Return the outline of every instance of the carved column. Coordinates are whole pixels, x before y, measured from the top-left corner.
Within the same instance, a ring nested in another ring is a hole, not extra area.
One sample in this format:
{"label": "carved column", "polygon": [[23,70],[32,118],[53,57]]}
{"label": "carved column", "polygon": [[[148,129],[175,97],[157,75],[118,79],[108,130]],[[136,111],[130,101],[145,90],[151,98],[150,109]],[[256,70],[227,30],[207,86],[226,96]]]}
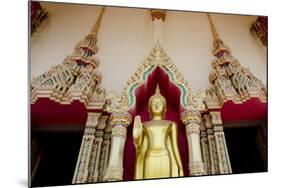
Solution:
{"label": "carved column", "polygon": [[189,152],[189,170],[190,176],[196,176],[203,175],[205,174],[204,165],[202,158],[200,140],[200,127],[201,117],[199,112],[197,111],[185,111],[185,112],[181,114],[181,116],[182,120],[186,127],[186,133],[188,142]]}
{"label": "carved column", "polygon": [[73,184],[78,183],[86,183],[88,178],[90,164],[90,160],[92,148],[94,143],[95,135],[95,128],[98,124],[101,113],[95,113],[89,112],[85,129],[81,144],[78,158],[73,178],[72,182]]}
{"label": "carved column", "polygon": [[207,132],[206,132],[207,130],[204,124],[202,123],[200,127],[200,131],[201,141],[202,154],[205,170],[206,174],[208,175],[212,174],[211,171],[211,162],[209,148],[207,136]]}
{"label": "carved column", "polygon": [[214,134],[213,125],[210,118],[211,118],[209,114],[207,115],[208,114],[204,115],[204,122],[207,129],[207,135],[209,151],[211,164],[211,174],[219,174],[218,158],[217,149],[215,138]]}
{"label": "carved column", "polygon": [[91,153],[90,163],[88,181],[86,182],[97,182],[98,180],[99,172],[99,168],[101,157],[101,150],[103,141],[104,129],[106,125],[106,122],[108,118],[108,116],[104,115],[100,117],[100,120],[97,126],[96,127],[94,143]]}
{"label": "carved column", "polygon": [[226,144],[225,137],[223,130],[220,112],[216,111],[212,111],[214,112],[210,112],[211,117],[213,125],[214,125],[213,130],[214,128],[214,135],[217,148],[219,167],[219,173],[222,174],[227,174],[232,173],[232,171],[230,161]]}
{"label": "carved column", "polygon": [[100,182],[104,181],[104,177],[105,173],[108,163],[110,151],[111,135],[112,128],[111,124],[108,123],[106,126],[104,133],[103,140],[103,142],[101,152],[100,163],[99,170],[99,174],[98,181]]}
{"label": "carved column", "polygon": [[104,181],[119,181],[123,179],[123,158],[124,148],[126,137],[127,131],[126,127],[130,125],[132,119],[131,115],[127,112],[113,112],[110,119],[110,123],[111,123],[113,127],[112,129],[111,142],[110,155],[108,165],[104,179],[106,180]]}

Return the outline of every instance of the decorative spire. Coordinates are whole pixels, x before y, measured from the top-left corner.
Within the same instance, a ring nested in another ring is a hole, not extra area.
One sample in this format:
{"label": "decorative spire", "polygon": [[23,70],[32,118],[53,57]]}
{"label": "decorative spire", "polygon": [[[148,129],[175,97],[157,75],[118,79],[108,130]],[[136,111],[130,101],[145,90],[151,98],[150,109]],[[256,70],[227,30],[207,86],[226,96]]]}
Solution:
{"label": "decorative spire", "polygon": [[99,30],[101,22],[105,9],[105,7],[102,7],[101,11],[98,18],[93,27],[90,33],[90,35],[97,36],[97,34]]}
{"label": "decorative spire", "polygon": [[72,59],[76,60],[77,63],[86,65],[87,64],[92,64],[95,68],[98,64],[98,63],[94,56],[98,51],[97,40],[97,36],[101,23],[102,19],[105,9],[103,6],[98,17],[95,23],[90,32],[83,40],[78,43],[73,54],[72,55]]}
{"label": "decorative spire", "polygon": [[70,104],[74,100],[79,100],[87,106],[91,106],[92,105],[91,101],[95,98],[95,99],[104,94],[104,89],[100,85],[102,79],[101,75],[97,70],[99,62],[94,55],[98,52],[97,41],[97,36],[101,23],[102,17],[106,7],[102,7],[101,11],[92,29],[88,35],[81,41],[75,47],[74,51],[71,55],[66,57],[63,63],[52,68],[48,71],[42,75],[36,78],[32,82],[32,102],[34,103],[40,97],[44,96],[56,101],[62,104]]}
{"label": "decorative spire", "polygon": [[[213,22],[210,15],[208,13],[207,15],[213,37],[213,48],[212,53],[215,57],[215,59],[212,63],[212,71],[209,76],[209,80],[212,85],[207,91],[207,96],[205,100],[208,107],[212,106],[216,108],[223,105],[223,103],[227,101],[231,101],[237,104],[242,103],[254,97],[259,97],[262,102],[266,102],[266,95],[267,91],[261,81],[256,78],[249,70],[242,66],[240,64],[237,59],[232,56],[231,51],[228,46],[224,44],[224,42],[220,38]],[[213,101],[217,101],[217,104],[214,105]]]}
{"label": "decorative spire", "polygon": [[231,55],[231,52],[227,45],[225,45],[221,38],[220,38],[216,28],[213,22],[209,13],[207,13],[207,15],[211,30],[213,37],[213,47],[212,54],[217,57],[219,58],[220,57],[224,55],[224,54],[226,55],[228,55],[226,54]]}
{"label": "decorative spire", "polygon": [[209,13],[207,13],[207,15],[211,29],[211,30],[214,40],[220,40],[218,33],[214,24]]}

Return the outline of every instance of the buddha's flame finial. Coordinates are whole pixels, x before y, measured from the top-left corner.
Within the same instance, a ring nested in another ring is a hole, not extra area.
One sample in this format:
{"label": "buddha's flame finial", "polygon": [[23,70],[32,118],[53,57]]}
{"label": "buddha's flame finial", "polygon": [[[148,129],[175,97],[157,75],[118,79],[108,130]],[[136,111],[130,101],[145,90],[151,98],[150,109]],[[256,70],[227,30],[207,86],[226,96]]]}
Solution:
{"label": "buddha's flame finial", "polygon": [[157,84],[156,89],[155,95],[156,94],[157,95],[161,95],[160,91],[159,84]]}
{"label": "buddha's flame finial", "polygon": [[152,101],[156,99],[160,99],[165,105],[166,107],[166,100],[164,96],[162,95],[161,95],[159,86],[157,83],[155,94],[150,97],[149,100],[149,105],[151,102]]}
{"label": "buddha's flame finial", "polygon": [[160,93],[160,89],[159,84],[157,84],[155,94],[151,97],[156,97],[163,98],[165,100],[164,96]]}

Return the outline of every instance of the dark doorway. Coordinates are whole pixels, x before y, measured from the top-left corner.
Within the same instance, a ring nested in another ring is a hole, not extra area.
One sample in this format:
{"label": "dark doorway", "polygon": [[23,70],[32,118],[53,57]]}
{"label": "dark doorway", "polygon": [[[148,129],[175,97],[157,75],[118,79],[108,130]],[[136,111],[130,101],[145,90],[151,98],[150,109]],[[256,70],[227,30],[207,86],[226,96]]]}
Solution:
{"label": "dark doorway", "polygon": [[226,140],[231,164],[233,173],[245,173],[262,172],[266,172],[267,170],[265,163],[266,162],[262,160],[262,154],[259,148],[257,141],[257,136],[260,126],[253,126],[255,127],[237,128],[224,128]]}
{"label": "dark doorway", "polygon": [[32,182],[32,186],[47,186],[64,185],[71,184],[78,156],[83,134],[82,132],[43,132],[35,134],[38,139],[39,147],[41,147],[43,151],[43,154],[36,173]]}

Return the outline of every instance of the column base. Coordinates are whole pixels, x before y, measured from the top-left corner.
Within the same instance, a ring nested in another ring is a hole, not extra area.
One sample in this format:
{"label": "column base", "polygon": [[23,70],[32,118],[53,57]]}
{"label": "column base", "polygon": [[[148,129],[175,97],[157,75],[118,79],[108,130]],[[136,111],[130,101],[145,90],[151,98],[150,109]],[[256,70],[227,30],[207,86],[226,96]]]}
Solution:
{"label": "column base", "polygon": [[192,176],[198,176],[207,175],[204,168],[204,163],[202,162],[194,162],[191,164],[189,164],[189,175]]}
{"label": "column base", "polygon": [[123,168],[119,167],[109,167],[106,171],[104,178],[104,181],[122,181],[123,179]]}

